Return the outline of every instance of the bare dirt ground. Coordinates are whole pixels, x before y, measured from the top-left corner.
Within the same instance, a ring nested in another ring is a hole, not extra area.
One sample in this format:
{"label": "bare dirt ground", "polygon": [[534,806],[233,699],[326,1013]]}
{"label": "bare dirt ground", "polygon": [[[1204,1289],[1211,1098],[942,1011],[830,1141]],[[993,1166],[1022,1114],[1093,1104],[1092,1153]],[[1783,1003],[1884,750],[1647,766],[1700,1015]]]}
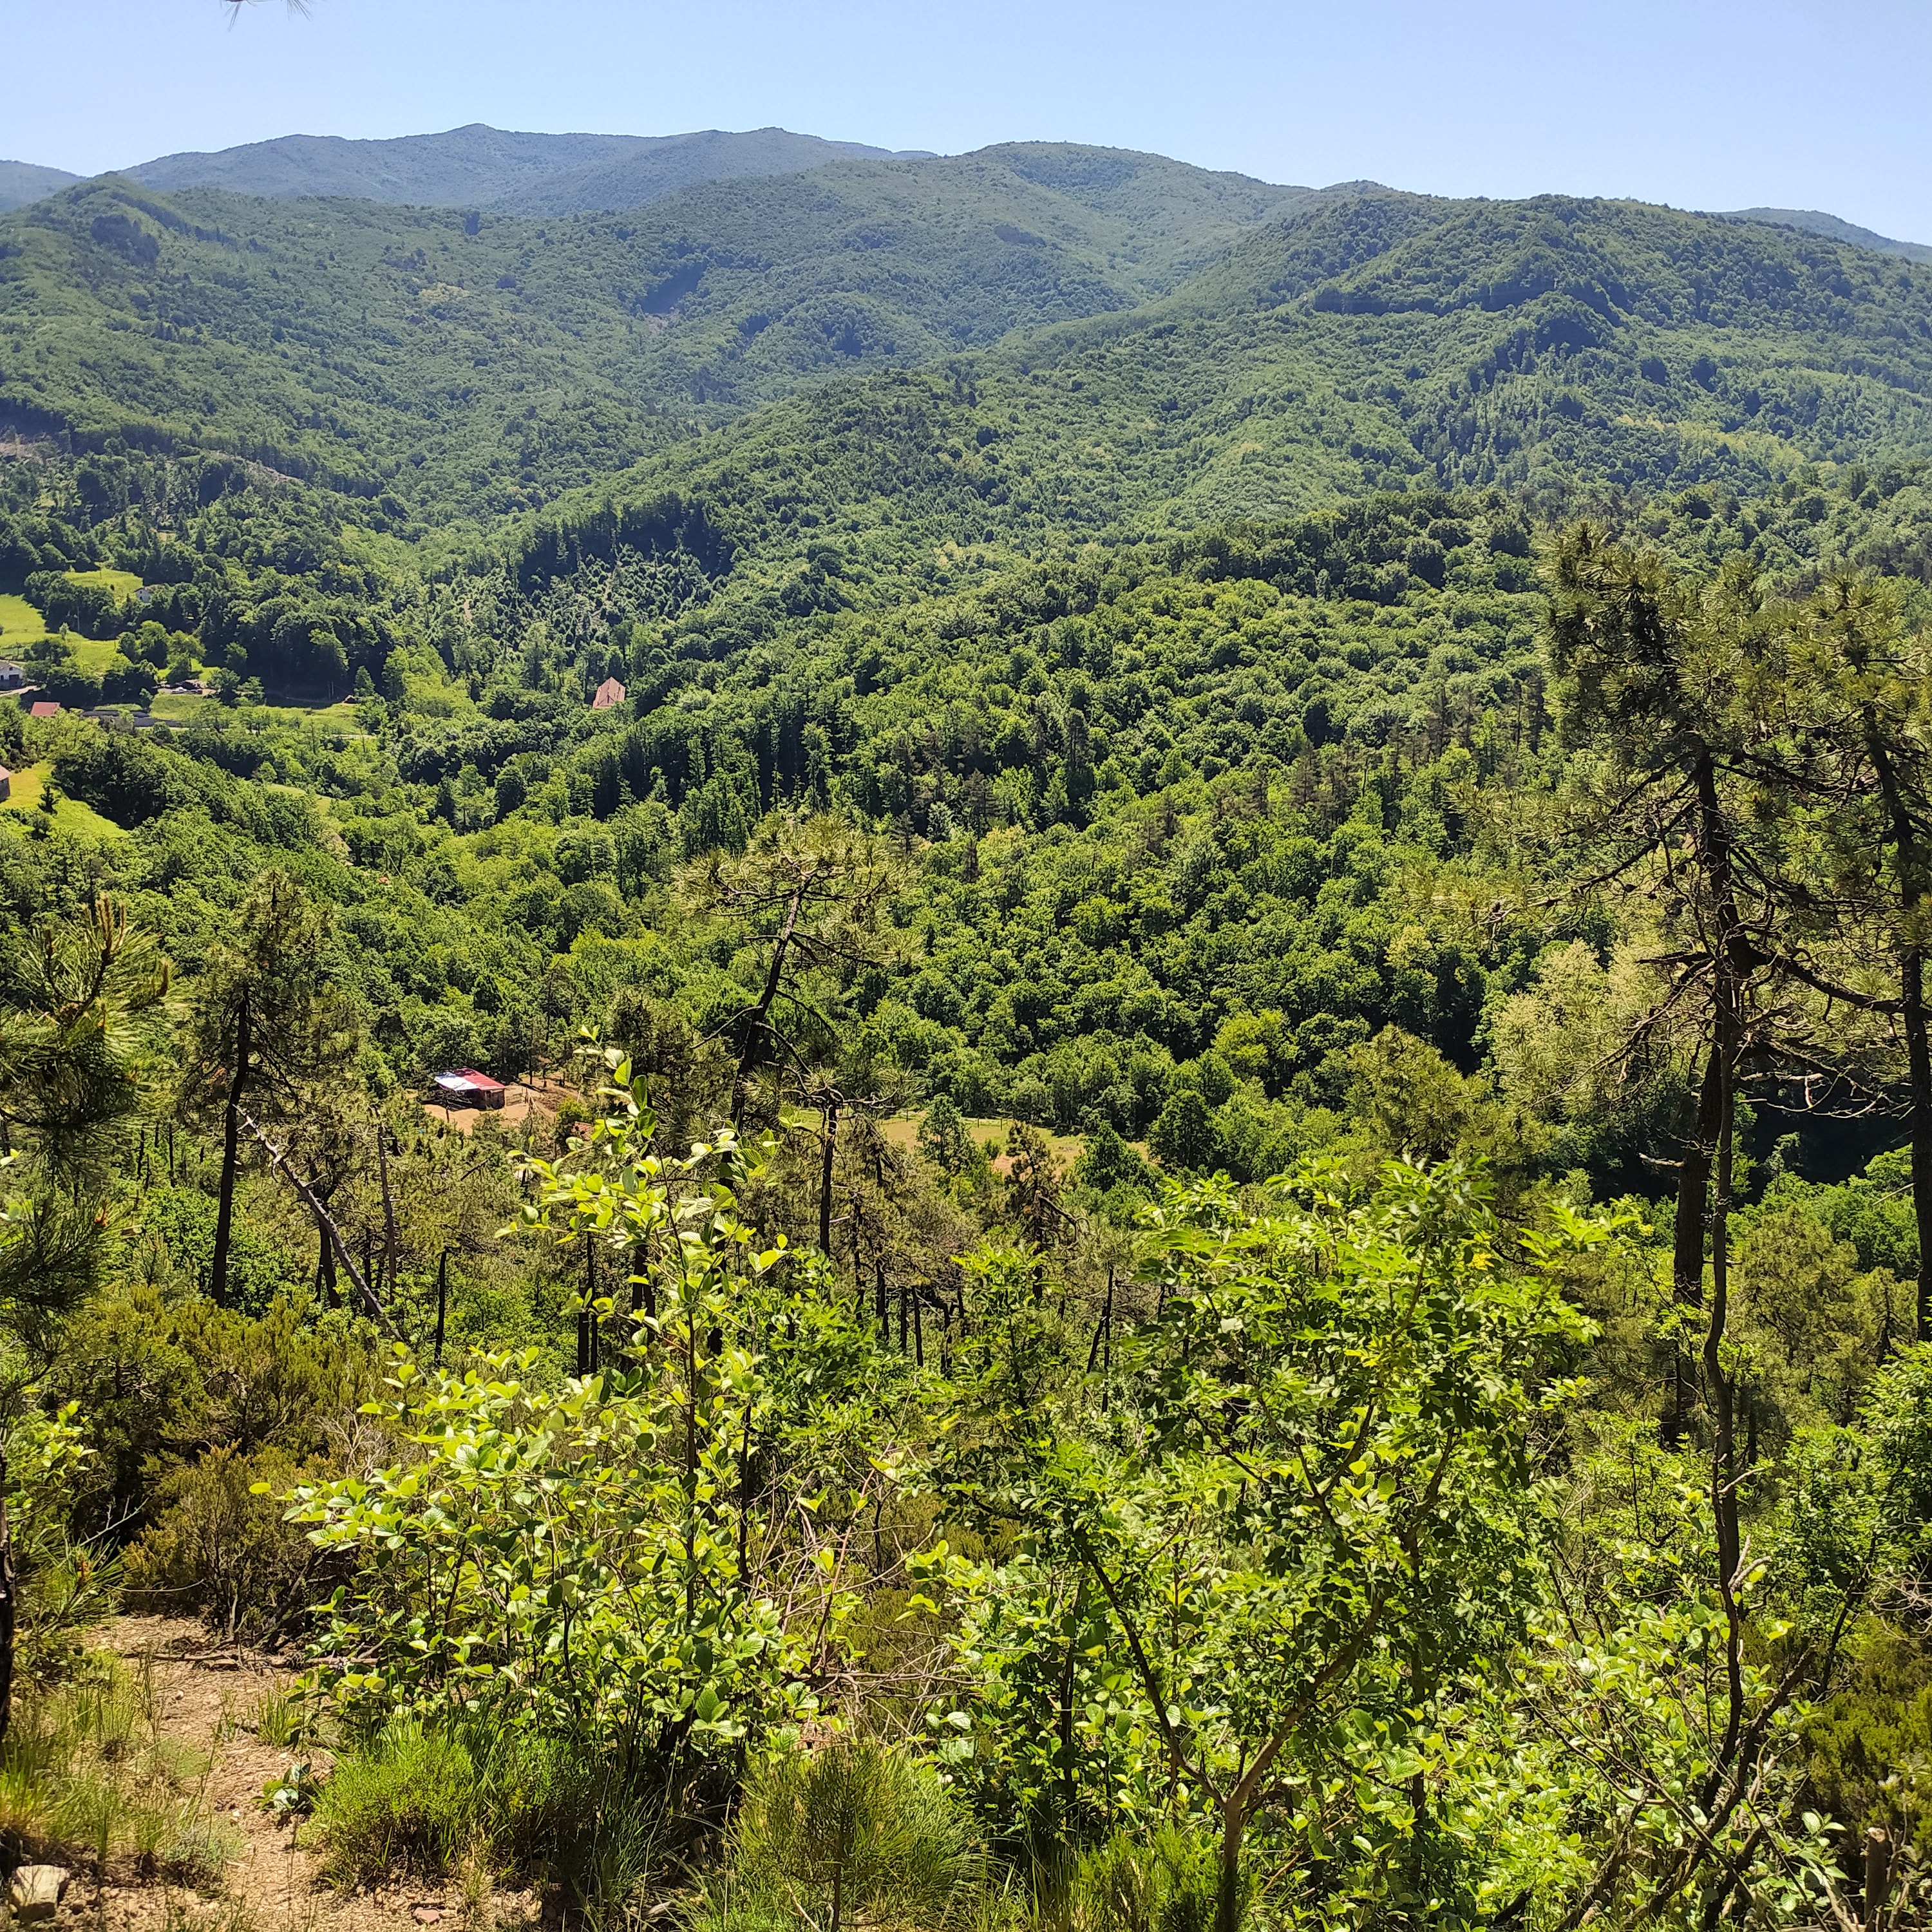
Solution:
{"label": "bare dirt ground", "polygon": [[514,1130],[536,1114],[539,1128],[554,1117],[561,1100],[573,1091],[561,1084],[539,1082],[511,1082],[506,1088],[503,1105],[500,1108],[486,1110],[444,1102],[440,1098],[426,1099],[422,1105],[428,1116],[467,1136],[481,1119],[487,1118]]}
{"label": "bare dirt ground", "polygon": [[496,1893],[467,1911],[453,1881],[443,1890],[417,1882],[372,1890],[342,1891],[320,1878],[315,1853],[300,1846],[286,1822],[274,1818],[261,1802],[263,1785],[284,1772],[300,1753],[261,1742],[250,1723],[265,1691],[289,1684],[294,1673],[283,1660],[218,1643],[198,1622],[160,1617],[124,1617],[105,1627],[98,1640],[136,1664],[150,1659],[160,1732],[206,1760],[202,1800],[231,1836],[240,1853],[226,1868],[219,1891],[200,1894],[161,1883],[106,1883],[97,1896],[90,1876],[76,1870],[62,1900],[56,1929],[108,1928],[110,1932],[404,1932],[441,1924],[450,1932],[533,1932],[541,1918],[538,1899],[530,1894]]}

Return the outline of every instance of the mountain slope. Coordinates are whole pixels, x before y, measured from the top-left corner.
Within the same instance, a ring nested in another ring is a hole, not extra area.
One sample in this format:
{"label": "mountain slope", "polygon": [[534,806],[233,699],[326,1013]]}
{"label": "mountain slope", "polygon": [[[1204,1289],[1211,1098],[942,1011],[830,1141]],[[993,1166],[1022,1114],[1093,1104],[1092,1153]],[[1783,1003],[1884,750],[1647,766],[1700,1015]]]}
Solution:
{"label": "mountain slope", "polygon": [[959,566],[974,546],[1030,548],[1052,538],[1283,517],[1385,488],[1500,484],[1548,496],[1608,485],[1646,491],[1706,483],[1755,491],[1823,461],[1872,470],[1932,458],[1932,269],[1814,238],[1637,206],[1545,197],[1521,203],[1446,204],[1381,191],[1327,200],[1270,226],[1167,298],[1012,339],[933,373],[873,376],[802,394],[556,507],[557,528],[675,495],[698,506],[743,565],[766,560],[764,580],[785,609],[827,595],[826,545],[837,544],[864,571],[930,574],[936,556]]}
{"label": "mountain slope", "polygon": [[[0,407],[97,442],[116,436],[224,448],[376,500],[362,515],[396,529],[524,511],[628,469],[618,494],[692,490],[764,531],[788,504],[784,542],[824,524],[926,527],[944,542],[1031,541],[1040,531],[1277,516],[1411,482],[1565,490],[1582,481],[1648,490],[1708,478],[1755,488],[1818,459],[1876,464],[1932,454],[1932,268],[1796,231],[1611,201],[1454,202],[1355,185],[1309,194],[1103,151],[1029,146],[937,161],[846,160],[802,175],[704,184],[625,217],[517,218],[188,192],[169,198],[107,178],[0,219]],[[908,384],[866,371],[920,363],[944,372]]]}
{"label": "mountain slope", "polygon": [[0,160],[0,212],[31,204],[81,178],[62,170],[14,160]]}
{"label": "mountain slope", "polygon": [[[517,206],[535,196],[531,212],[555,214],[597,207],[636,206],[698,181],[804,170],[847,155],[884,155],[888,151],[769,128],[743,134],[709,131],[662,136],[515,132],[474,124],[442,133],[376,140],[297,135],[209,153],[183,153],[160,158],[124,170],[129,178],[167,191],[199,187],[275,198],[346,196],[400,205],[470,207]],[[553,182],[599,183],[614,172],[638,184],[630,199],[608,201],[596,187],[585,192],[563,188],[556,206],[542,201],[540,190]]]}
{"label": "mountain slope", "polygon": [[860,143],[831,141],[774,128],[740,133],[710,130],[659,140],[586,166],[559,170],[491,199],[489,205],[506,212],[538,216],[619,212],[644,206],[687,188],[714,181],[753,179],[802,173],[845,158],[920,160],[933,158],[921,152],[902,154]]}
{"label": "mountain slope", "polygon": [[1882,253],[1903,256],[1915,260],[1932,261],[1932,244],[1894,240],[1825,212],[1768,208],[1755,208],[1727,212],[1721,218],[1792,227]]}
{"label": "mountain slope", "polygon": [[1145,157],[1042,148],[1000,159],[842,161],[810,174],[702,184],[621,220],[582,216],[542,222],[340,201],[281,201],[194,189],[167,196],[107,176],[0,221],[0,404],[96,438],[119,433],[236,449],[282,470],[372,494],[385,482],[418,508],[485,516],[514,509],[630,462],[666,438],[859,367],[928,361],[1052,322],[1121,310],[1173,283],[1294,193]]}

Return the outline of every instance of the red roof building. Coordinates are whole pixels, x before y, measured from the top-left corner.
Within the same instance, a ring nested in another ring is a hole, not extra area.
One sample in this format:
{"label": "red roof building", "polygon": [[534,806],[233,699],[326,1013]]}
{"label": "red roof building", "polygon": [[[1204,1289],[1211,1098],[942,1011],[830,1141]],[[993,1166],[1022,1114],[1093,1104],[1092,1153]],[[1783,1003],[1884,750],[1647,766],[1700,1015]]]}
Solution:
{"label": "red roof building", "polygon": [[626,686],[614,677],[606,679],[598,687],[592,699],[592,708],[601,710],[610,709],[624,702],[627,694]]}
{"label": "red roof building", "polygon": [[501,1108],[505,1102],[505,1084],[474,1069],[459,1069],[435,1075],[433,1080],[446,1104],[460,1104],[484,1108]]}
{"label": "red roof building", "polygon": [[34,701],[30,707],[29,716],[35,718],[50,718],[59,714],[62,708],[58,702],[43,700]]}

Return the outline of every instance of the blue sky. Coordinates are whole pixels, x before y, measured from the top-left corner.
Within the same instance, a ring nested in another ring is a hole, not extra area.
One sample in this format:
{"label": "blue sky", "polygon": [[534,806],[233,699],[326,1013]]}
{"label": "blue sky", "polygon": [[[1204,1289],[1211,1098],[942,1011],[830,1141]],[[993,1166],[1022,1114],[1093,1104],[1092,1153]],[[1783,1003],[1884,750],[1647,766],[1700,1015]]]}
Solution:
{"label": "blue sky", "polygon": [[1927,0],[1555,0],[1196,1],[1186,6],[1126,0],[949,0],[943,5],[755,0],[314,0],[305,18],[270,0],[236,18],[217,0],[0,0],[8,85],[0,92],[0,155],[90,172],[178,149],[213,148],[297,131],[380,136],[482,121],[508,128],[652,133],[778,124],[827,136],[953,152],[1010,138],[1058,138],[1153,150],[1280,182],[1316,184],[1366,176],[1429,192],[1510,196],[1548,190],[1624,196],[1715,209],[1753,205],[1823,208],[1893,236],[1932,241],[1932,12]]}

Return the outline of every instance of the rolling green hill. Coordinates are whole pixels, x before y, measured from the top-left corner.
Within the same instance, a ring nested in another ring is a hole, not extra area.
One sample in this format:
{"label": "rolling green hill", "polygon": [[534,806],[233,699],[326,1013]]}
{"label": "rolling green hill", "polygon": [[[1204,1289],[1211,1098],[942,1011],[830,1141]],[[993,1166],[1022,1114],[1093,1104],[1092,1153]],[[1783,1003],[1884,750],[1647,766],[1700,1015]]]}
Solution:
{"label": "rolling green hill", "polygon": [[0,212],[27,205],[52,194],[80,178],[64,170],[14,160],[0,161]]}
{"label": "rolling green hill", "polygon": [[1724,218],[1796,228],[1882,253],[1901,255],[1916,260],[1932,260],[1932,244],[1895,240],[1821,211],[1760,207],[1729,212]]}
{"label": "rolling green hill", "polygon": [[934,161],[847,160],[805,175],[701,184],[629,216],[544,219],[150,190],[108,177],[0,220],[0,406],[30,426],[230,452],[362,500],[357,519],[406,534],[537,508],[574,490],[646,502],[670,488],[712,503],[722,525],[766,532],[866,523],[961,542],[1028,541],[1040,531],[1288,515],[1369,490],[1406,484],[1659,488],[1709,478],[1754,490],[1808,462],[1911,460],[1932,453],[1932,269],[1804,232],[1616,202],[1454,202],[1359,184],[1310,194],[1134,155],[1041,143]]}
{"label": "rolling green hill", "polygon": [[625,220],[578,216],[556,222],[391,208],[368,201],[275,201],[196,189],[168,196],[112,176],[80,186],[0,224],[0,398],[16,415],[95,439],[119,436],[231,450],[292,475],[443,517],[501,514],[622,467],[674,436],[855,366],[919,362],[1048,322],[1124,308],[1183,276],[1292,192],[1141,156],[1037,146],[945,162],[846,161],[808,176],[705,184]]}
{"label": "rolling green hill", "polygon": [[214,152],[172,154],[124,170],[130,178],[165,191],[197,187],[278,198],[350,196],[400,205],[500,208],[550,214],[636,206],[704,180],[800,172],[845,156],[885,157],[890,150],[770,128],[734,134],[714,130],[661,136],[515,132],[477,123],[441,133],[378,140],[297,135]]}
{"label": "rolling green hill", "polygon": [[1876,467],[1932,456],[1932,272],[1833,242],[1628,204],[1558,200],[1459,206],[1378,190],[1325,199],[1257,234],[1163,301],[1009,340],[938,372],[880,375],[800,394],[559,506],[560,524],[674,492],[700,505],[740,556],[790,560],[778,574],[794,603],[829,543],[922,581],[937,545],[1027,547],[1054,532],[1171,528],[1293,514],[1384,487],[1501,485],[1558,500],[1579,490],[1656,490],[1702,481],[1754,493],[1818,460]]}

